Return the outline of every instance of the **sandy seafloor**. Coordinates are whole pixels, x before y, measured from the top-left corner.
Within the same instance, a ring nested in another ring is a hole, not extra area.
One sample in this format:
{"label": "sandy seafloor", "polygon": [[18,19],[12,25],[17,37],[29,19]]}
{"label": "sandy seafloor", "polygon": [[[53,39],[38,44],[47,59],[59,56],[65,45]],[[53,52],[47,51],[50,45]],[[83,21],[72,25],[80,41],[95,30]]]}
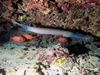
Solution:
{"label": "sandy seafloor", "polygon": [[88,40],[86,41],[79,39],[72,38],[68,38],[68,42],[64,43],[59,42],[55,41],[55,38],[59,36],[51,35],[47,35],[35,34],[31,32],[26,32],[22,29],[18,29],[20,30],[11,31],[10,34],[15,35],[20,35],[24,33],[30,33],[36,36],[37,36],[37,40],[28,40],[22,43],[14,42],[13,42],[10,40],[9,40],[5,42],[3,41],[8,39],[4,37],[2,41],[0,42],[4,42],[0,44],[0,75],[100,75],[100,41],[93,41]]}

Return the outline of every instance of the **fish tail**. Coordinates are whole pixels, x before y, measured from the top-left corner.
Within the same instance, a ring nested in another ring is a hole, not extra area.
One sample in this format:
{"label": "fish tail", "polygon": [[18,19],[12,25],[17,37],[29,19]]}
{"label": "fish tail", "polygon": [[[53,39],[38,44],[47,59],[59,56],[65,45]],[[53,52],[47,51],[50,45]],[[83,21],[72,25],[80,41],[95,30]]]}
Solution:
{"label": "fish tail", "polygon": [[89,40],[91,38],[89,36],[85,36],[80,34],[74,33],[73,33],[72,37],[77,38],[84,39],[85,40]]}

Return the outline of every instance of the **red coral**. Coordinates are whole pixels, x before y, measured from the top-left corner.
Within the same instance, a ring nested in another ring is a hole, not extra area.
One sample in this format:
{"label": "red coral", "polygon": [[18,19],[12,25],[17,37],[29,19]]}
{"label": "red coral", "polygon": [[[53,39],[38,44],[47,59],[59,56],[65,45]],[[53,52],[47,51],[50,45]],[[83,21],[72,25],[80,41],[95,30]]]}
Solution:
{"label": "red coral", "polygon": [[60,6],[63,11],[67,11],[67,3],[63,4],[65,3],[58,3],[58,7],[60,8]]}
{"label": "red coral", "polygon": [[94,3],[98,4],[98,1],[100,0],[85,0],[85,3]]}
{"label": "red coral", "polygon": [[86,3],[82,5],[82,8],[90,8],[91,6],[92,5]]}
{"label": "red coral", "polygon": [[56,58],[54,56],[48,55],[47,60],[48,63],[52,63],[52,61]]}
{"label": "red coral", "polygon": [[58,51],[55,52],[57,55],[66,56],[66,54],[64,52],[56,50]]}
{"label": "red coral", "polygon": [[17,19],[17,15],[15,14],[16,15],[12,16],[12,19],[16,20]]}
{"label": "red coral", "polygon": [[44,21],[49,22],[51,21],[49,17],[47,16],[45,16],[44,19]]}
{"label": "red coral", "polygon": [[28,2],[27,8],[28,10],[32,10],[33,8],[33,10],[37,8],[37,4],[36,6],[35,2],[30,2],[29,4]]}
{"label": "red coral", "polygon": [[86,70],[82,69],[80,71],[81,75],[87,75],[87,74]]}
{"label": "red coral", "polygon": [[52,62],[55,58],[55,57],[51,55],[39,54],[38,60],[42,61],[42,62],[46,60],[48,63],[52,63]]}
{"label": "red coral", "polygon": [[42,61],[46,60],[45,59],[43,54],[39,54],[38,60]]}

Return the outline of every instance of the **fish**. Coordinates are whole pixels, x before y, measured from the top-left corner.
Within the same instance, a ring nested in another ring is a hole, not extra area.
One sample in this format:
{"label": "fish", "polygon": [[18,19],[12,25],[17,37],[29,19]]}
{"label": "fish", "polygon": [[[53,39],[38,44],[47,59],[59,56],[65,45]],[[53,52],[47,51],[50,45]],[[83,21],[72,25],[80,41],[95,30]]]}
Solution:
{"label": "fish", "polygon": [[13,22],[11,23],[16,24],[20,26],[26,30],[26,31],[30,31],[36,33],[43,34],[45,34],[49,35],[47,34],[54,35],[58,35],[66,37],[70,37],[77,38],[85,40],[89,40],[90,38],[90,36],[87,36],[76,33],[68,31],[55,29],[48,28],[44,28],[32,27],[29,26],[24,23],[19,23],[14,20],[11,21]]}

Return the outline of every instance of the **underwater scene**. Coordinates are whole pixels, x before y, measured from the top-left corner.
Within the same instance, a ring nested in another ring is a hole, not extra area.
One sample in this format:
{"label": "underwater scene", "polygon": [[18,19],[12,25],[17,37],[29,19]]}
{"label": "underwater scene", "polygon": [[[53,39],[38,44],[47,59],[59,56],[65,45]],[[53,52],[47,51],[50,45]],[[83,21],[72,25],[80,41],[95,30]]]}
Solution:
{"label": "underwater scene", "polygon": [[100,75],[100,0],[0,0],[0,75]]}

